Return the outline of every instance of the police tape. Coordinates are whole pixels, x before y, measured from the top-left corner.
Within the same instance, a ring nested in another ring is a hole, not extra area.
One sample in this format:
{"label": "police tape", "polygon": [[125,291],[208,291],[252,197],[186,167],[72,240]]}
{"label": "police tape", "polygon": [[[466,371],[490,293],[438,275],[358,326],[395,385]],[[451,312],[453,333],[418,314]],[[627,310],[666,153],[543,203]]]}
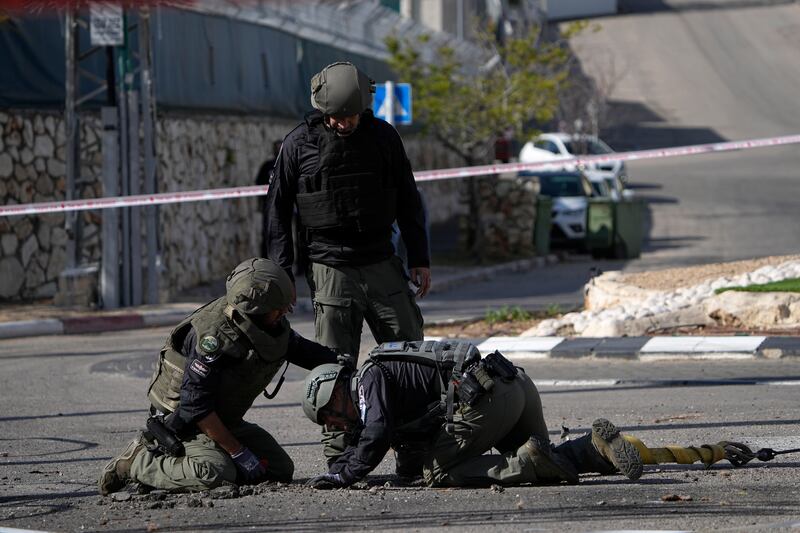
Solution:
{"label": "police tape", "polygon": [[[592,164],[616,161],[631,161],[713,153],[795,144],[800,143],[800,135],[785,136],[757,139],[625,152],[576,157],[564,157],[532,163],[515,163],[486,165],[415,172],[415,181],[420,182],[529,171],[557,166],[588,166]],[[250,197],[266,195],[269,187],[265,185],[258,185],[179,192],[170,192],[136,195],[22,204],[0,206],[0,216],[30,215],[61,212],[144,206]]]}

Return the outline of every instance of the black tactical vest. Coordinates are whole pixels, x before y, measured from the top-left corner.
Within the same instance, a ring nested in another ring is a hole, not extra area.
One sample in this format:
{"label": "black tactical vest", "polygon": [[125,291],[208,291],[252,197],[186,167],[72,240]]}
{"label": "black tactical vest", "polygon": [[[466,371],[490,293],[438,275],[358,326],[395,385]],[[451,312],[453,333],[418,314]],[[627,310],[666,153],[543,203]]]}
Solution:
{"label": "black tactical vest", "polygon": [[354,405],[358,405],[358,384],[366,370],[375,366],[381,367],[383,361],[404,361],[416,363],[436,368],[439,379],[439,388],[441,395],[441,400],[429,406],[429,411],[417,420],[401,421],[401,426],[395,429],[398,434],[411,434],[426,430],[435,420],[446,420],[449,427],[452,423],[454,404],[457,400],[455,393],[463,377],[464,370],[481,360],[481,356],[474,344],[462,341],[412,341],[410,342],[390,342],[381,344],[370,352],[367,360],[351,380],[351,393]]}
{"label": "black tactical vest", "polygon": [[361,118],[361,123],[354,133],[346,137],[341,137],[323,125],[322,114],[312,114],[306,120],[307,132],[304,149],[305,153],[317,153],[317,157],[303,160],[300,170],[300,181],[296,198],[300,218],[304,227],[312,231],[334,229],[354,231],[359,233],[386,232],[396,218],[397,189],[386,151],[387,147],[378,145],[373,116],[366,112]]}
{"label": "black tactical vest", "polygon": [[204,337],[211,335],[217,340],[219,357],[232,358],[231,364],[219,365],[222,376],[215,411],[226,426],[234,425],[239,422],[258,396],[267,386],[285,361],[290,330],[288,321],[284,318],[281,324],[281,333],[276,337],[263,333],[254,332],[249,335],[244,330],[253,328],[252,323],[244,323],[245,318],[232,308],[224,297],[213,301],[201,308],[185,319],[173,330],[159,356],[159,360],[148,389],[148,397],[155,408],[168,413],[176,411],[180,404],[180,391],[187,360],[181,349],[190,328],[194,326],[199,344]]}

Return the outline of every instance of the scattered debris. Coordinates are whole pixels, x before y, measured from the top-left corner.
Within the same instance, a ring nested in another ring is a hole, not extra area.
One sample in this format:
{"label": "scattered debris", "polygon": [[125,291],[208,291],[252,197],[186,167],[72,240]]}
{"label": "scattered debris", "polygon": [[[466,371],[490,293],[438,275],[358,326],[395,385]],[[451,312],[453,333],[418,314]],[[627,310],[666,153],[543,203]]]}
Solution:
{"label": "scattered debris", "polygon": [[116,492],[111,494],[111,499],[114,501],[118,502],[122,502],[131,500],[132,496],[129,492],[125,491],[121,492]]}
{"label": "scattered debris", "polygon": [[661,496],[661,500],[665,502],[682,501],[693,501],[693,497],[689,495],[668,494]]}
{"label": "scattered debris", "polygon": [[496,484],[492,484],[490,488],[491,492],[498,493],[502,493],[506,490],[503,486]]}

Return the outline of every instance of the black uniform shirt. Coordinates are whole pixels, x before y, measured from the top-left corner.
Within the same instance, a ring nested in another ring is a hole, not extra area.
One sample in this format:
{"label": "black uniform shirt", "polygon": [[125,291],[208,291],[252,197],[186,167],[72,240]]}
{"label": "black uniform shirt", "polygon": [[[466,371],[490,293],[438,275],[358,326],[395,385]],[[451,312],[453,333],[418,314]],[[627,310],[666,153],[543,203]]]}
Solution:
{"label": "black uniform shirt", "polygon": [[[267,256],[285,269],[290,276],[294,255],[292,235],[292,219],[298,191],[298,181],[300,177],[300,166],[316,159],[318,147],[305,142],[308,125],[304,122],[285,138],[274,168],[266,203],[267,209],[264,219],[264,236]],[[375,135],[378,146],[385,154],[393,173],[392,179],[397,189],[397,222],[407,248],[409,268],[429,267],[430,262],[423,208],[412,170],[399,135],[392,126],[368,112],[362,114],[360,127],[352,135],[367,134]],[[310,260],[331,266],[346,264],[369,264],[388,259],[394,252],[389,228],[379,239],[370,233],[364,241],[354,232],[328,232],[328,239],[311,238],[307,251]],[[370,120],[373,126],[368,133],[363,129]]]}
{"label": "black uniform shirt", "polygon": [[[181,387],[178,415],[183,427],[201,420],[214,411],[216,403],[225,399],[217,398],[220,385],[221,371],[227,365],[234,365],[238,363],[236,359],[220,354],[209,355],[197,350],[197,335],[195,329],[191,327],[180,351],[188,357]],[[291,330],[289,336],[288,346],[285,358],[291,363],[306,369],[311,369],[322,364],[336,363],[336,353],[328,348],[308,340]]]}
{"label": "black uniform shirt", "polygon": [[429,411],[430,406],[441,399],[440,386],[440,379],[434,367],[417,363],[396,361],[381,362],[385,370],[376,365],[369,368],[363,373],[358,386],[358,405],[362,423],[362,427],[357,441],[348,447],[342,455],[330,466],[329,473],[339,473],[343,480],[349,484],[361,479],[378,466],[397,436],[396,431],[398,427],[422,417]]}

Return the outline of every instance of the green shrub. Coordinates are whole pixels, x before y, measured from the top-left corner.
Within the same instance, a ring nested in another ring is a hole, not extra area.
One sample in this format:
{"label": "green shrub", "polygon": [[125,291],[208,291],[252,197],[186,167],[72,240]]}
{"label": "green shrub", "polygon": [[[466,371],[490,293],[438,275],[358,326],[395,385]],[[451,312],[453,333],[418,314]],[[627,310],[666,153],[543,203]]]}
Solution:
{"label": "green shrub", "polygon": [[517,306],[511,307],[507,306],[503,306],[498,309],[493,310],[487,309],[485,316],[485,321],[490,324],[493,324],[503,322],[512,322],[528,320],[534,316],[531,313]]}

